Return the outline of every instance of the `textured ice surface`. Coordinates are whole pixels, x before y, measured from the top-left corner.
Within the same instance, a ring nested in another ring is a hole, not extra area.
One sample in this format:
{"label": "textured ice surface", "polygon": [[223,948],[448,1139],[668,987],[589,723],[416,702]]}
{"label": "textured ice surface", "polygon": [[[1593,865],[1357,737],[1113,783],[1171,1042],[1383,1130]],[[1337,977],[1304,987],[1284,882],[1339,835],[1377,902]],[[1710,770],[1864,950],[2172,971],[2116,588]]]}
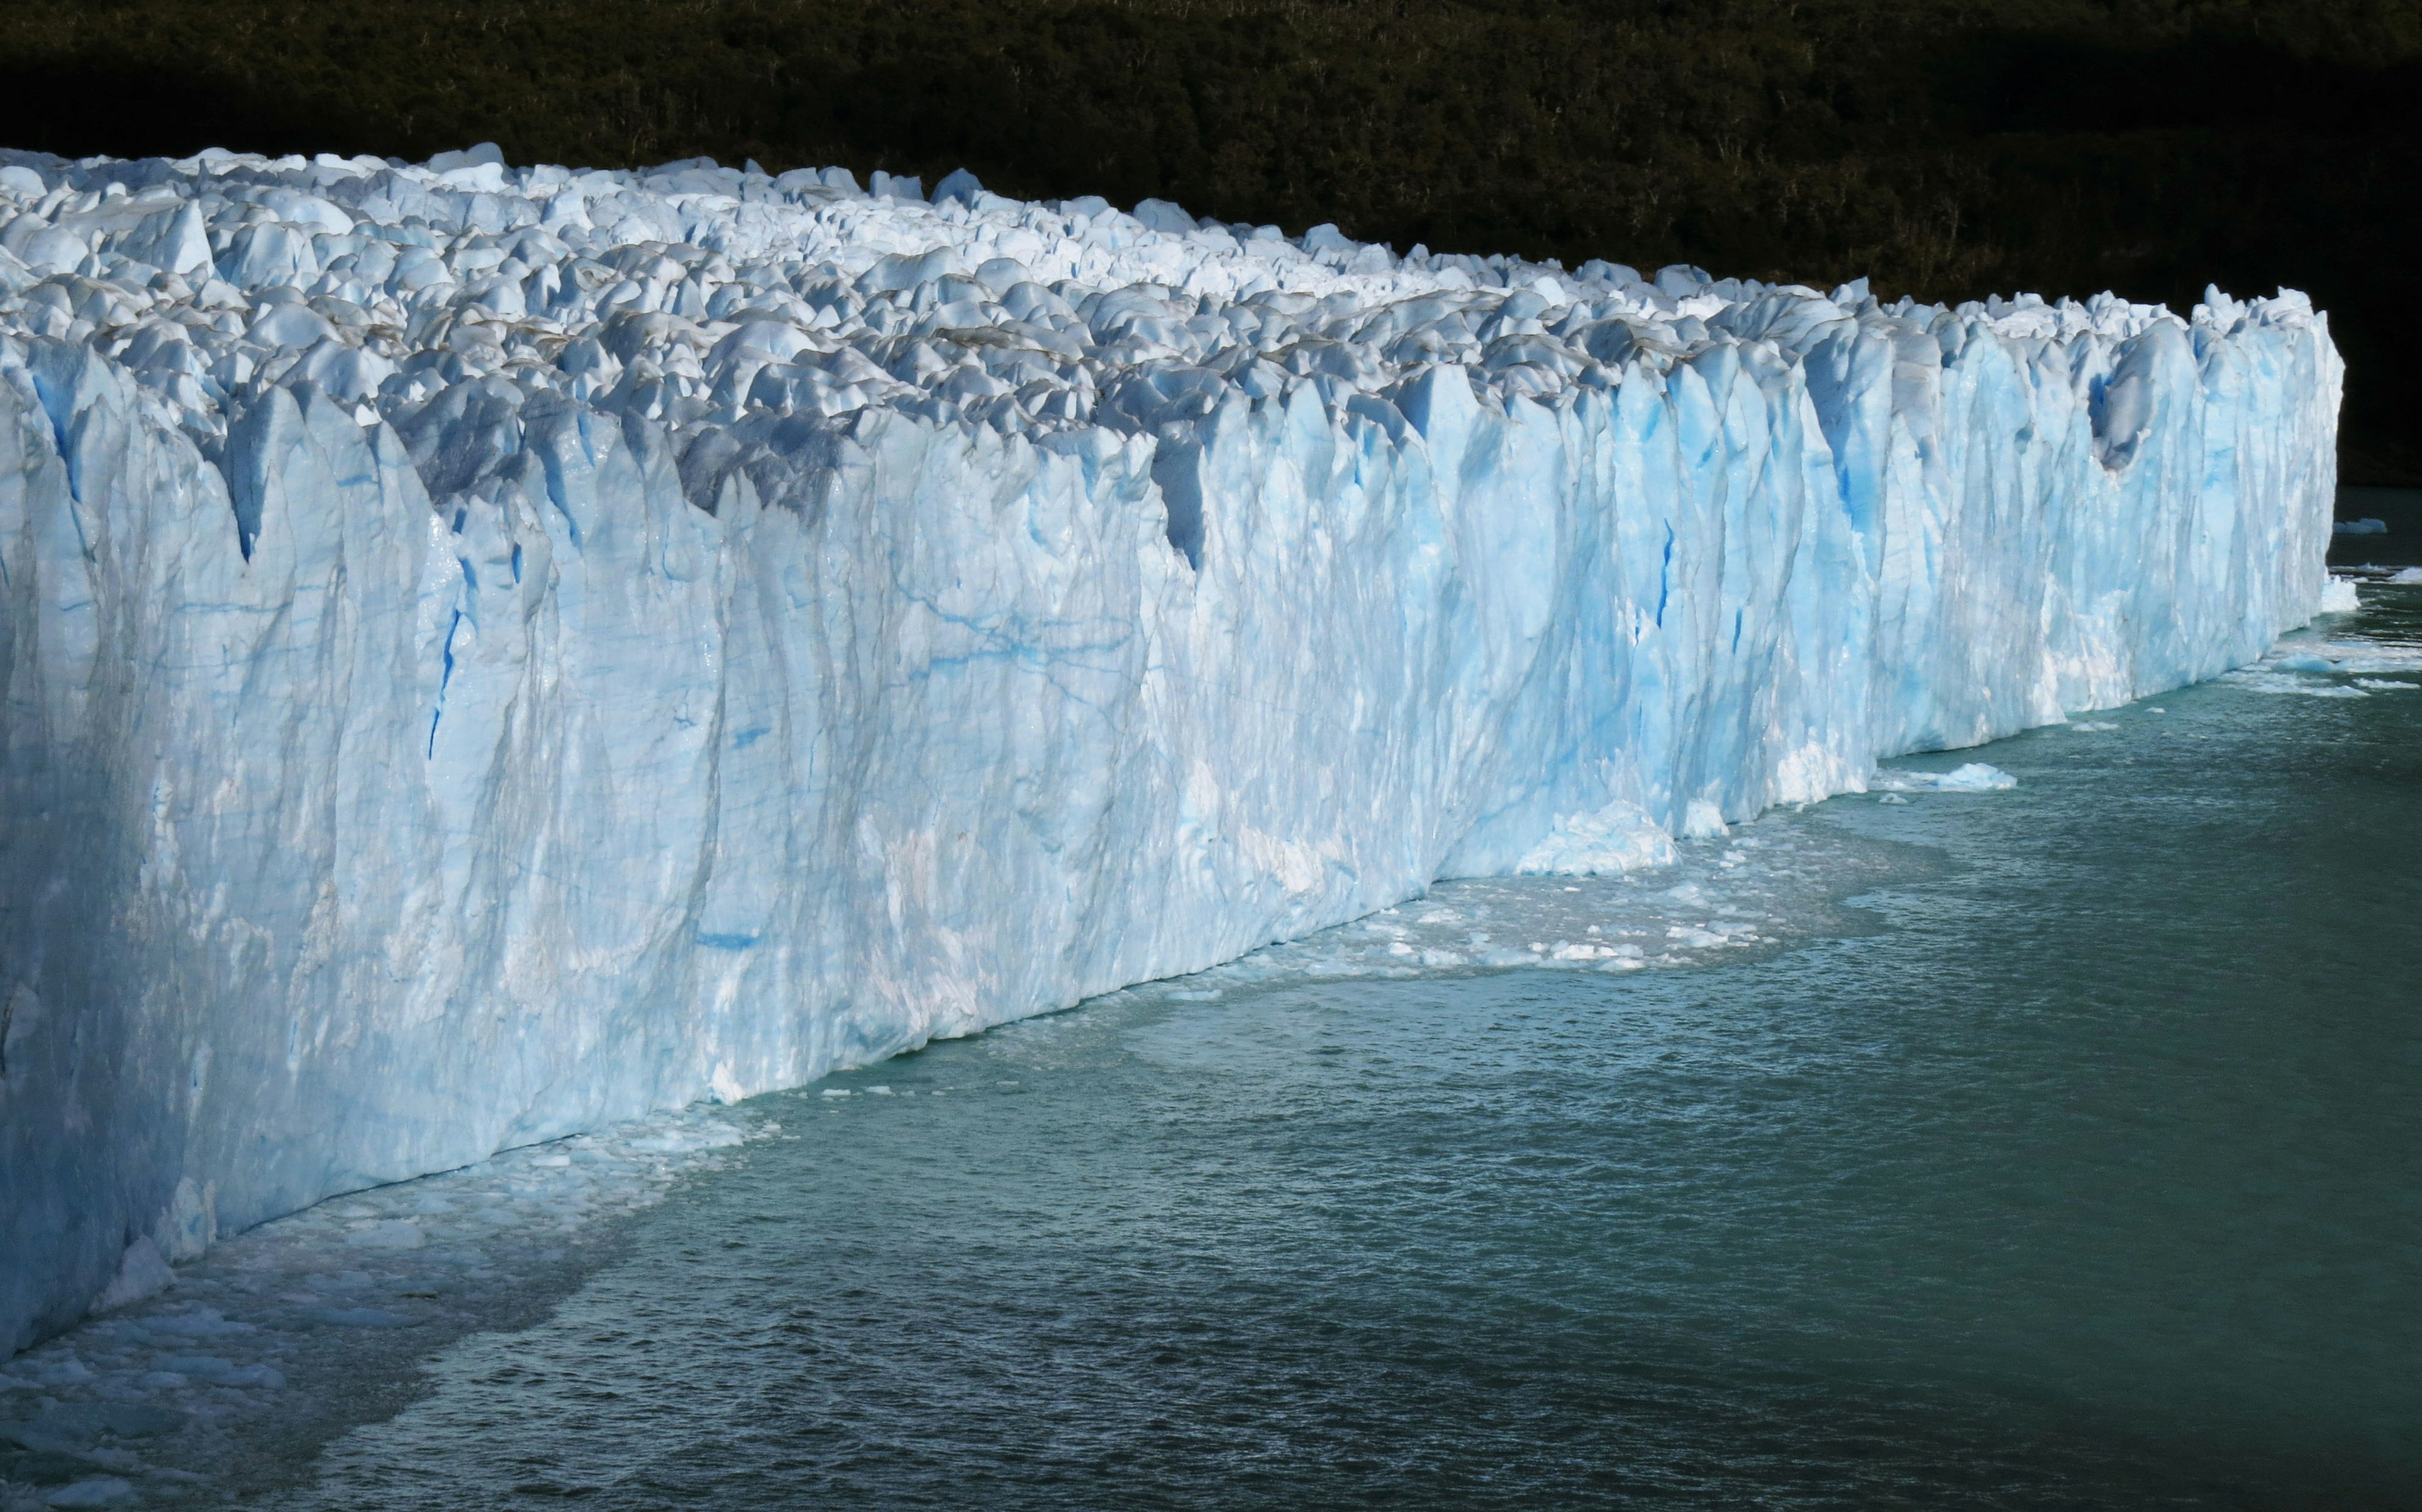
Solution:
{"label": "textured ice surface", "polygon": [[1784,803],[1861,788],[1884,755],[1969,744],[2243,665],[2322,602],[2340,364],[2307,301],[2209,299],[2186,317],[2110,299],[1935,308],[1593,262],[1575,272],[1193,221],[1170,204],[1012,203],[953,175],[928,204],[912,182],[678,164],[637,176],[512,168],[478,149],[417,166],[333,157],[81,163],[0,153],[0,661],[8,685],[0,932],[0,1348],[24,1344],[163,1260],[316,1199],[706,1097],[730,1099],[1359,918],[1452,877],[1623,871]]}

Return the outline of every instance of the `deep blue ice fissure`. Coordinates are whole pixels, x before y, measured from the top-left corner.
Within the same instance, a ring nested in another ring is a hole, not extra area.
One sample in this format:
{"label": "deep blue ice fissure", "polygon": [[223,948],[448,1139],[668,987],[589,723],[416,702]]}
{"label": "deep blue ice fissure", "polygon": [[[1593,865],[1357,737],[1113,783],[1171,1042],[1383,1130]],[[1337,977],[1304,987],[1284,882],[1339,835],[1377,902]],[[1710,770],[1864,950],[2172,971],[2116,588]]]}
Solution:
{"label": "deep blue ice fissure", "polygon": [[0,1177],[0,1346],[77,1318],[106,1286],[316,1198],[701,1097],[731,1099],[1301,935],[1415,895],[1439,877],[1625,869],[1771,805],[1862,787],[1881,756],[1972,743],[2241,665],[2322,602],[2340,366],[2323,321],[2298,294],[2241,304],[2214,291],[2187,317],[2112,299],[1936,307],[1592,262],[1577,272],[1194,222],[1169,205],[1019,204],[958,179],[932,204],[910,182],[675,165],[642,175],[511,168],[479,150],[416,166],[362,159],[84,161],[0,153],[0,662],[7,683],[0,985],[9,1005]]}

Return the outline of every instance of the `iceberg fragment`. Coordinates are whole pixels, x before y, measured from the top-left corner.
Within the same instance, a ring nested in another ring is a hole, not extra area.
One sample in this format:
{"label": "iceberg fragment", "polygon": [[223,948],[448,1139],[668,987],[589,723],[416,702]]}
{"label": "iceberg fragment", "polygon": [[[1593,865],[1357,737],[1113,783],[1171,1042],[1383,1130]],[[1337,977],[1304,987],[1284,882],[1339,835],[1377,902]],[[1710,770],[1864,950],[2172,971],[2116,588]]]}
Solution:
{"label": "iceberg fragment", "polygon": [[[1987,763],[1970,762],[1942,773],[1910,771],[1888,771],[1878,773],[1872,787],[1887,793],[1925,792],[1989,792],[2011,790],[2019,786],[2017,777]],[[2084,728],[2100,729],[2113,726],[2090,724]]]}
{"label": "iceberg fragment", "polygon": [[0,152],[0,1349],[72,1321],[119,1278],[314,1200],[702,1098],[731,1099],[1357,918],[1448,877],[1644,865],[1769,806],[1864,788],[1882,756],[1970,744],[2238,667],[2323,606],[2340,362],[2303,295],[2165,310],[2104,297],[1936,306],[1592,261],[1577,271],[1193,219],[1171,203],[1012,202],[959,173],[940,181],[679,163],[632,174],[512,166],[485,146],[417,166],[329,156],[82,162]]}

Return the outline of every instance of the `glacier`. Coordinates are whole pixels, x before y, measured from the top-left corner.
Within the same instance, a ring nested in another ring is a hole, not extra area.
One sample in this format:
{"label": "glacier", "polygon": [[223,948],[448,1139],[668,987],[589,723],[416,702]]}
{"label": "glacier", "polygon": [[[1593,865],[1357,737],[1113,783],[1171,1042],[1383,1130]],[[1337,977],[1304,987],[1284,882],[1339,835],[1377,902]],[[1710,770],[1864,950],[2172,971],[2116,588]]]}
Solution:
{"label": "glacier", "polygon": [[0,1354],[154,1286],[217,1238],[319,1200],[702,1099],[731,1100],[1140,981],[1184,974],[1414,897],[1439,879],[1647,865],[1770,806],[1865,788],[1881,756],[1969,745],[2242,666],[2323,603],[2341,361],[2307,299],[2208,297],[2187,316],[2111,297],[1937,305],[1593,261],[1576,270],[1198,219],[1168,203],[1015,202],[977,183],[681,163],[635,173],[513,166],[484,147],[418,164],[319,156],[72,161],[0,151]]}

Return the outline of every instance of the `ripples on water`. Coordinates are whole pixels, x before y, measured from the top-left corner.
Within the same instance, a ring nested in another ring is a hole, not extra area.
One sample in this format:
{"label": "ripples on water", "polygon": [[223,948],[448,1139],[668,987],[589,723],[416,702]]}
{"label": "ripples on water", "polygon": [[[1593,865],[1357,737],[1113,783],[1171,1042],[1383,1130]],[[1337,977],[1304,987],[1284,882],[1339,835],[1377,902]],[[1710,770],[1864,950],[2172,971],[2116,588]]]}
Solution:
{"label": "ripples on water", "polygon": [[[2415,851],[2422,813],[2422,588],[2380,588],[2254,672],[1990,748],[2018,791],[1846,799],[1748,827],[1660,879],[1468,884],[1328,937],[747,1104],[779,1130],[626,1224],[607,1262],[535,1328],[464,1336],[435,1359],[423,1399],[294,1465],[291,1508],[519,1506],[1554,1506],[1659,1502],[1728,1506],[2412,1506],[2422,1485],[2422,1117]],[[1506,943],[1566,950],[1563,972],[1473,965]]]}

